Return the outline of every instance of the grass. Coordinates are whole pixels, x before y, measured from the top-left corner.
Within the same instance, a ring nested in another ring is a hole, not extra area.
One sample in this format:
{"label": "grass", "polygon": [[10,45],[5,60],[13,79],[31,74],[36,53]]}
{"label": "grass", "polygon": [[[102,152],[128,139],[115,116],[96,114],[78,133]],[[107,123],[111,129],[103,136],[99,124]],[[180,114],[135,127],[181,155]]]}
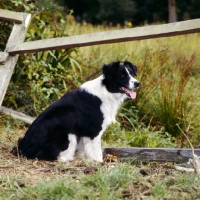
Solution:
{"label": "grass", "polygon": [[200,198],[200,178],[192,173],[176,171],[175,167],[175,163],[157,163],[153,162],[145,163],[130,160],[113,162],[105,162],[100,164],[88,161],[83,158],[76,156],[73,162],[67,163],[61,163],[57,161],[53,162],[34,160],[27,160],[26,158],[13,156],[10,152],[13,146],[15,146],[18,138],[23,135],[27,128],[21,122],[5,116],[1,116],[0,137],[0,199],[13,200],[23,200],[28,199],[47,200],[74,199],[78,200],[95,199],[103,200],[124,199],[196,199]]}

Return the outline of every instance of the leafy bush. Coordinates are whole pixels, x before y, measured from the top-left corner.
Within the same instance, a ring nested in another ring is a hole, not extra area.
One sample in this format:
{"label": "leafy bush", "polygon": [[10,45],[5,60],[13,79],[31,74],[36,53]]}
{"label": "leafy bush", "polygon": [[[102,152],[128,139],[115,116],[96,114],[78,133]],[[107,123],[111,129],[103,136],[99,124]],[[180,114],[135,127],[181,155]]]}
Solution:
{"label": "leafy bush", "polygon": [[[61,95],[67,91],[77,88],[80,83],[81,79],[82,70],[85,69],[79,64],[81,61],[77,54],[77,49],[65,49],[63,50],[56,50],[41,52],[30,54],[25,54],[20,56],[5,98],[4,104],[8,107],[13,107],[28,114],[33,116],[37,115],[43,110],[51,103],[58,99]],[[34,17],[31,24],[27,34],[26,41],[38,40],[39,39],[45,39],[53,37],[58,37],[67,36],[68,34],[66,27],[68,22],[63,19],[61,15],[52,15],[52,13],[46,11],[40,13]]]}

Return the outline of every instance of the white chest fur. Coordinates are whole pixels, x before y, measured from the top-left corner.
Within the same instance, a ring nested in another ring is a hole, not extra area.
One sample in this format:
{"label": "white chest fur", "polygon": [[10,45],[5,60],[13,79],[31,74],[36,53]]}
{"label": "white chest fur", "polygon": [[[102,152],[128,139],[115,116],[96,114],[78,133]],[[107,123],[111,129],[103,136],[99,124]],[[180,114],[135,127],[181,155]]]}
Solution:
{"label": "white chest fur", "polygon": [[112,123],[115,123],[116,121],[115,117],[120,106],[123,102],[126,97],[126,95],[125,94],[117,93],[111,93],[107,91],[106,87],[102,85],[102,82],[103,76],[101,76],[91,81],[89,81],[83,84],[80,88],[83,89],[89,93],[94,95],[101,99],[102,103],[101,108],[100,108],[103,114],[104,120],[102,125],[102,129],[101,133],[103,133],[107,127],[108,126]]}

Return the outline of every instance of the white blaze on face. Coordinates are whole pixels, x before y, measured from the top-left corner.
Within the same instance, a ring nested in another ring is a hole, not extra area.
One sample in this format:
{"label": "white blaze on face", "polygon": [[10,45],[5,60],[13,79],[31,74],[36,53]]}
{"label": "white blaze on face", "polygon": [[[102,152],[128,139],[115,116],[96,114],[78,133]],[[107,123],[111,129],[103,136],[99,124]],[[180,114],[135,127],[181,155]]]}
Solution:
{"label": "white blaze on face", "polygon": [[131,90],[135,87],[134,83],[137,82],[138,82],[135,78],[131,76],[127,68],[125,68],[128,74],[130,79],[129,82],[129,88],[130,89],[126,88],[126,92],[129,94],[132,99],[135,99],[136,97],[136,92],[135,92]]}

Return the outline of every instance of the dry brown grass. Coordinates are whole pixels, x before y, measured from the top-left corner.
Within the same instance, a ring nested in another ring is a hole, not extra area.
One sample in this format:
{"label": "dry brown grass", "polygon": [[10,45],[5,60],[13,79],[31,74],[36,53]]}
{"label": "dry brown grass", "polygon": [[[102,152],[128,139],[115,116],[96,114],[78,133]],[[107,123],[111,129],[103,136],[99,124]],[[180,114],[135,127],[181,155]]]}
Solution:
{"label": "dry brown grass", "polygon": [[[80,173],[86,174],[90,174],[96,172],[98,166],[105,166],[109,168],[110,163],[106,162],[103,164],[98,164],[88,161],[83,158],[76,155],[74,161],[68,163],[64,163],[56,161],[52,162],[47,161],[43,161],[35,159],[34,160],[19,156],[19,157],[14,156],[11,152],[12,148],[16,145],[18,138],[23,136],[27,128],[19,129],[15,127],[15,128],[11,130],[7,130],[3,127],[0,132],[0,176],[9,177],[14,177],[23,178],[27,184],[26,186],[33,186],[38,184],[38,182],[43,181],[59,180],[69,176],[70,174],[73,178],[73,175]],[[112,166],[117,163],[111,163]]]}
{"label": "dry brown grass", "polygon": [[[1,141],[3,141],[0,147],[0,176],[15,177],[15,176],[22,177],[28,184],[29,185],[36,185],[39,181],[43,180],[44,181],[48,181],[57,179],[64,178],[65,175],[71,175],[75,174],[79,172],[90,173],[90,168],[86,166],[81,158],[77,158],[72,162],[68,163],[54,162],[43,161],[35,159],[36,160],[27,159],[24,157],[20,157],[22,156],[17,157],[11,154],[10,152],[15,145],[18,138],[18,137],[23,135],[25,130],[25,129],[21,130],[16,130],[17,135],[16,133],[13,137],[7,135],[6,131],[3,132],[3,135],[1,132]],[[91,168],[91,172],[95,169]],[[10,132],[9,135],[11,134]]]}

